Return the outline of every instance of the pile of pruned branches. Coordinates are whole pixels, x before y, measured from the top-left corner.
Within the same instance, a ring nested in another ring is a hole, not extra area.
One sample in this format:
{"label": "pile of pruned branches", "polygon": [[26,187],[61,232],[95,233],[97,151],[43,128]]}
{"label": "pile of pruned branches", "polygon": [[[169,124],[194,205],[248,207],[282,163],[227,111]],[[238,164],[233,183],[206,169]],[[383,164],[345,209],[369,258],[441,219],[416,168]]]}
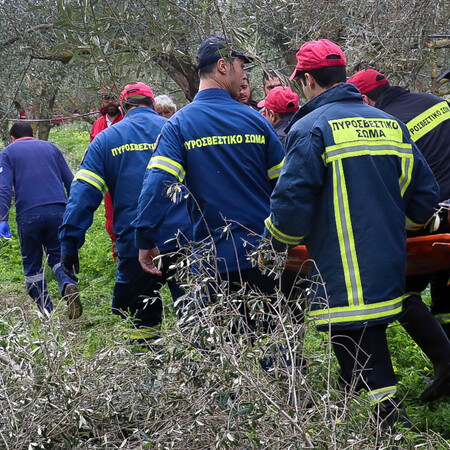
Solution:
{"label": "pile of pruned branches", "polygon": [[0,447],[5,449],[60,448],[192,449],[229,448],[294,449],[298,448],[333,449],[413,448],[413,441],[431,448],[445,448],[442,439],[428,435],[419,435],[399,430],[392,434],[382,431],[374,421],[368,400],[361,396],[343,394],[340,389],[328,337],[307,339],[305,332],[310,326],[299,316],[298,307],[304,295],[300,288],[289,303],[279,291],[275,298],[267,298],[258,292],[241,290],[230,294],[225,284],[204,273],[193,276],[186,258],[178,264],[187,294],[177,304],[179,318],[166,327],[157,341],[136,343],[127,341],[114,330],[108,345],[88,355],[78,335],[65,329],[65,318],[60,315],[25,317],[19,308],[5,309],[0,314],[0,374]]}

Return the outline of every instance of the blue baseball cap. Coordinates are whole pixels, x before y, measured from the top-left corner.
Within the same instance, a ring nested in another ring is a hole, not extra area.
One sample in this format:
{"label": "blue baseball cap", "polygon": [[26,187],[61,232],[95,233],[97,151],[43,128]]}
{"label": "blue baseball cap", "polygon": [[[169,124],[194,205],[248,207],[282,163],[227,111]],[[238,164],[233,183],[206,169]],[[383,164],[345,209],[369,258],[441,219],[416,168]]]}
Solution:
{"label": "blue baseball cap", "polygon": [[214,36],[205,40],[198,49],[197,58],[197,70],[210,64],[217,61],[222,58],[233,57],[238,57],[243,58],[246,63],[251,62],[253,59],[246,55],[243,50],[233,50],[231,40],[222,36]]}

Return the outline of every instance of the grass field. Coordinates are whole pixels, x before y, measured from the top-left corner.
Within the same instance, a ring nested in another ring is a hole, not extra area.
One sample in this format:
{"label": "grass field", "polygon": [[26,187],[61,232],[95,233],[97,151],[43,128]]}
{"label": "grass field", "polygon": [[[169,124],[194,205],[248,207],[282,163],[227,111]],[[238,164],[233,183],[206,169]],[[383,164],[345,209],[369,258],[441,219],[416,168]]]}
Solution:
{"label": "grass field", "polygon": [[[239,357],[246,357],[233,366],[234,350],[223,360],[222,355],[208,356],[181,339],[172,308],[167,309],[167,343],[165,351],[149,355],[136,354],[127,347],[122,335],[125,326],[110,311],[111,295],[115,277],[115,265],[111,254],[110,241],[104,229],[104,211],[102,205],[95,213],[94,223],[87,233],[86,242],[80,252],[80,283],[84,312],[80,319],[70,322],[66,317],[65,306],[59,302],[56,282],[48,269],[49,291],[57,306],[55,314],[48,318],[39,316],[31,300],[25,293],[18,237],[12,208],[9,222],[13,235],[12,241],[0,241],[0,349],[13,363],[1,362],[0,405],[3,410],[0,420],[0,448],[240,448],[307,448],[305,442],[313,442],[313,448],[329,449],[359,448],[423,448],[450,449],[450,400],[442,400],[429,405],[420,404],[418,398],[425,385],[424,377],[433,377],[431,363],[397,322],[388,327],[388,335],[400,392],[414,426],[414,431],[396,434],[388,439],[367,430],[369,405],[362,400],[354,399],[344,415],[334,411],[341,411],[338,396],[326,383],[337,386],[335,359],[328,354],[327,336],[307,325],[304,351],[309,361],[309,373],[306,378],[310,396],[314,399],[317,411],[292,405],[283,399],[279,380],[269,379],[249,362],[254,356],[251,350],[239,346]],[[74,173],[89,142],[88,127],[81,124],[54,128],[49,138],[63,151]],[[209,355],[221,348],[227,349],[232,339],[217,339]],[[210,336],[222,336],[213,322],[209,329]],[[237,400],[227,393],[227,389],[236,390],[241,397]],[[156,388],[155,380],[166,380],[163,388]],[[171,299],[165,291],[166,304]],[[197,359],[192,352],[203,355]]]}

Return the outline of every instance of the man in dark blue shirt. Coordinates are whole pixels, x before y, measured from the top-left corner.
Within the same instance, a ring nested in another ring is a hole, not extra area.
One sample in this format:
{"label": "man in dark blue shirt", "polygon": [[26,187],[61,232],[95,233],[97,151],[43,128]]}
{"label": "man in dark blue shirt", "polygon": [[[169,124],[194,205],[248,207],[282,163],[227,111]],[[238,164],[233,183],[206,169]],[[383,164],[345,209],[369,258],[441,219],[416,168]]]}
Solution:
{"label": "man in dark blue shirt", "polygon": [[73,176],[60,150],[49,142],[34,139],[31,125],[24,123],[17,123],[12,126],[10,131],[12,143],[4,149],[0,157],[0,220],[6,223],[8,219],[13,187],[15,191],[16,216],[27,290],[30,296],[35,300],[40,311],[50,312],[53,308],[47,289],[42,266],[43,246],[48,258],[48,263],[55,274],[61,294],[65,296],[68,306],[68,314],[71,319],[78,318],[83,311],[75,278],[67,275],[60,266],[60,243],[58,239],[58,228],[61,223],[67,199],[64,189],[69,193]]}
{"label": "man in dark blue shirt", "polygon": [[174,115],[163,127],[155,154],[150,162],[140,198],[137,217],[133,224],[136,229],[136,241],[140,249],[140,261],[143,269],[151,273],[160,273],[153,260],[158,254],[158,226],[169,218],[166,211],[171,202],[164,192],[167,185],[179,182],[185,183],[193,199],[190,214],[193,223],[194,241],[201,244],[203,249],[207,248],[212,258],[203,258],[195,263],[218,281],[226,281],[230,290],[235,290],[244,284],[267,293],[273,292],[275,280],[261,274],[257,267],[253,267],[247,255],[252,245],[257,244],[263,230],[263,220],[269,209],[269,198],[281,170],[284,158],[284,151],[281,144],[269,122],[257,112],[236,101],[244,74],[243,66],[247,59],[243,53],[232,49],[230,41],[222,37],[212,37],[203,42],[199,49],[197,58],[200,81],[199,91],[192,102]]}

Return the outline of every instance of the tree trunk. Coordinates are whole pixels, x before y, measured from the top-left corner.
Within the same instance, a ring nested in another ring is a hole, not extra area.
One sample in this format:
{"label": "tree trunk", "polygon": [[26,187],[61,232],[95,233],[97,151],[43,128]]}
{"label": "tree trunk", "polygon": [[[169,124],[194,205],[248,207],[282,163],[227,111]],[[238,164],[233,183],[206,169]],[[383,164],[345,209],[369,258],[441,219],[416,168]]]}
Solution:
{"label": "tree trunk", "polygon": [[48,140],[49,135],[50,131],[52,125],[50,120],[52,115],[55,101],[58,89],[55,86],[49,94],[46,84],[41,89],[39,105],[37,105],[38,119],[48,119],[41,122],[37,122],[36,133],[36,137],[41,140]]}
{"label": "tree trunk", "polygon": [[191,58],[185,55],[177,55],[172,52],[171,53],[155,56],[154,60],[180,87],[188,101],[192,101],[197,92],[198,92],[199,80],[198,74],[195,66],[192,62]]}

